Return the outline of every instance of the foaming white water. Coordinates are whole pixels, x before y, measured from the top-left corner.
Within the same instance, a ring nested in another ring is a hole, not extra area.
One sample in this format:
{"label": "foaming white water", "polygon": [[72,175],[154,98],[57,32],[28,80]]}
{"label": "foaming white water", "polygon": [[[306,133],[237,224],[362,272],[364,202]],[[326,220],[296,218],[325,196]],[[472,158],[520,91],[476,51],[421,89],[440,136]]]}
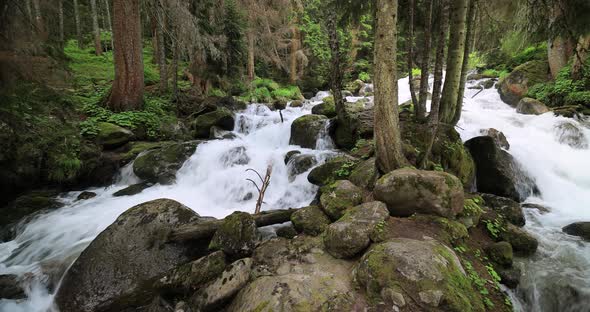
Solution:
{"label": "foaming white water", "polygon": [[314,198],[317,188],[308,182],[306,173],[300,174],[290,181],[284,159],[286,152],[296,149],[306,154],[312,154],[320,161],[333,152],[329,150],[333,146],[330,139],[321,135],[318,139],[320,150],[305,149],[289,144],[291,122],[298,117],[310,113],[311,107],[326,94],[321,93],[312,101],[306,101],[303,108],[288,108],[282,111],[284,123],[277,111],[271,111],[266,105],[254,104],[236,115],[235,139],[207,141],[199,144],[196,151],[177,173],[176,183],[168,186],[155,185],[134,196],[112,197],[113,193],[139,181],[133,173],[131,165],[124,167],[116,183],[110,187],[89,189],[98,195],[92,199],[77,201],[78,192],[72,192],[60,198],[65,204],[63,208],[38,216],[24,227],[14,240],[0,245],[0,274],[17,274],[26,282],[29,299],[19,302],[0,299],[0,311],[44,312],[52,309],[53,294],[48,288],[53,288],[67,268],[93,239],[122,213],[132,206],[151,200],[164,197],[179,201],[204,216],[223,217],[237,210],[254,212],[257,190],[246,178],[257,179],[252,172],[245,172],[249,168],[255,169],[263,175],[268,165],[273,164],[273,172],[270,185],[266,191],[263,209],[273,209],[305,206]]}

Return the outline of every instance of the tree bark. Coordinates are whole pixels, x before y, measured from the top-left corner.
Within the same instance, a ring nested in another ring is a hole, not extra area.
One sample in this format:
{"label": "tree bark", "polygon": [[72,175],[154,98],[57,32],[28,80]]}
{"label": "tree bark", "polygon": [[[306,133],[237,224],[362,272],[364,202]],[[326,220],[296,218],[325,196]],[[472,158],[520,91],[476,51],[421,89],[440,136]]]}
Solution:
{"label": "tree bark", "polygon": [[330,82],[330,87],[333,95],[337,117],[343,123],[347,118],[344,105],[344,100],[342,96],[342,74],[341,65],[340,44],[337,29],[336,0],[332,0],[327,7],[327,15],[326,26],[328,34],[329,44],[331,55]]}
{"label": "tree bark", "polygon": [[173,95],[174,100],[177,100],[178,96],[178,69],[179,53],[179,49],[178,38],[175,38],[174,43],[173,56],[172,73]]}
{"label": "tree bark", "polygon": [[47,34],[45,29],[43,20],[41,12],[40,1],[41,0],[33,0],[33,6],[35,22],[35,25],[37,33],[41,39],[42,41],[46,41],[47,37]]}
{"label": "tree bark", "polygon": [[144,78],[142,52],[140,8],[140,0],[113,0],[113,32],[115,45],[114,50],[115,76],[110,96],[107,103],[110,109],[117,112],[136,109],[141,109],[143,105],[144,83]]}
{"label": "tree bark", "polygon": [[297,53],[299,50],[299,42],[300,40],[299,31],[296,25],[297,21],[295,20],[291,30],[292,34],[290,45],[290,78],[289,80],[291,84],[295,84],[297,80]]}
{"label": "tree bark", "polygon": [[462,110],[464,93],[469,62],[469,55],[471,52],[471,48],[474,37],[475,20],[476,4],[477,0],[470,0],[467,18],[466,40],[464,48],[464,56],[462,65],[461,74],[456,107],[454,115],[451,124],[456,125],[460,119]]}
{"label": "tree bark", "polygon": [[114,46],[113,39],[114,41],[112,32],[113,31],[112,26],[112,22],[110,12],[109,0],[104,0],[105,10],[106,10],[106,14],[108,29],[111,34],[111,50],[112,50]]}
{"label": "tree bark", "polygon": [[91,11],[93,26],[94,42],[95,52],[98,57],[102,54],[101,37],[100,30],[98,22],[98,12],[96,4],[96,0],[90,0],[91,7]]}
{"label": "tree bark", "polygon": [[160,77],[160,91],[162,94],[166,92],[168,88],[168,82],[167,65],[165,49],[164,31],[165,25],[164,7],[159,0],[156,7],[157,21],[157,34],[158,62]]}
{"label": "tree bark", "polygon": [[74,13],[76,29],[76,36],[78,43],[78,48],[81,49],[83,48],[83,40],[81,30],[80,19],[78,3],[78,0],[73,0],[74,8]]}
{"label": "tree bark", "polygon": [[396,169],[408,163],[402,152],[401,139],[399,125],[396,62],[396,47],[397,33],[396,29],[398,0],[376,0],[376,5],[374,61],[374,132],[376,144],[376,162],[380,171],[386,173]]}
{"label": "tree bark", "polygon": [[578,80],[576,79],[581,79],[583,73],[584,65],[590,53],[590,33],[585,35],[581,35],[579,39],[576,47],[576,51],[572,67],[572,78]]}
{"label": "tree bark", "polygon": [[427,4],[426,15],[424,30],[424,44],[422,58],[421,63],[421,74],[420,87],[417,107],[420,109],[414,111],[416,112],[416,117],[419,122],[423,122],[425,118],[426,110],[426,105],[428,89],[429,72],[430,62],[431,39],[432,25],[432,20],[433,0],[427,0]]}
{"label": "tree bark", "polygon": [[58,0],[58,9],[59,29],[59,42],[61,47],[63,47],[64,43],[64,17],[63,4],[63,0]]}
{"label": "tree bark", "polygon": [[450,32],[447,67],[440,106],[440,120],[444,123],[450,124],[454,118],[459,91],[463,61],[465,49],[465,36],[466,16],[468,4],[468,0],[451,0]]}
{"label": "tree bark", "polygon": [[409,19],[408,24],[409,28],[408,33],[408,49],[407,58],[408,78],[409,88],[411,96],[412,103],[414,106],[416,116],[424,115],[424,111],[420,111],[421,107],[418,107],[418,102],[413,82],[414,79],[412,71],[413,69],[413,61],[414,27],[414,15],[415,5],[414,0],[409,0]]}
{"label": "tree bark", "polygon": [[251,24],[247,32],[247,73],[248,79],[249,81],[253,81],[255,77],[255,55],[254,57],[255,49],[255,37],[253,27]]}

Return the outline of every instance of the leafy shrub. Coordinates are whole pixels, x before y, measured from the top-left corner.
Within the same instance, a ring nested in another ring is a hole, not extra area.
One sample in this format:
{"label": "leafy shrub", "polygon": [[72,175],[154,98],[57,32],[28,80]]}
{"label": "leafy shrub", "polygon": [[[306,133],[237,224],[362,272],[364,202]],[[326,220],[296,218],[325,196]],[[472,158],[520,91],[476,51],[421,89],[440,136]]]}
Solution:
{"label": "leafy shrub", "polygon": [[276,99],[281,99],[281,98],[289,100],[293,100],[300,99],[302,95],[298,87],[296,86],[286,86],[288,87],[283,87],[278,89],[271,92],[272,97]]}
{"label": "leafy shrub", "polygon": [[274,81],[270,79],[257,78],[253,80],[252,84],[254,88],[265,88],[270,91],[274,91],[280,88],[279,84]]}
{"label": "leafy shrub", "polygon": [[359,79],[363,81],[364,82],[370,82],[371,78],[370,79],[370,74],[366,72],[361,72],[360,74],[359,72],[358,79]]}
{"label": "leafy shrub", "polygon": [[412,73],[413,77],[417,77],[421,76],[421,69],[417,68],[412,68]]}
{"label": "leafy shrub", "polygon": [[209,91],[209,96],[224,97],[227,95],[223,90],[216,88],[214,88]]}

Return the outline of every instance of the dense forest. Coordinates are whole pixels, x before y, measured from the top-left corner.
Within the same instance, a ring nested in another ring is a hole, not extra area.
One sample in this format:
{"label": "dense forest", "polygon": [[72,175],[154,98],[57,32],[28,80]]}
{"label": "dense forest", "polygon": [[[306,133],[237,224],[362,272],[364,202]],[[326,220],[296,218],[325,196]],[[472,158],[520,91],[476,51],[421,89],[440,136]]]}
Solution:
{"label": "dense forest", "polygon": [[590,172],[586,163],[590,153],[590,8],[589,0],[218,0],[0,0],[0,312],[116,311],[587,311],[590,294]]}

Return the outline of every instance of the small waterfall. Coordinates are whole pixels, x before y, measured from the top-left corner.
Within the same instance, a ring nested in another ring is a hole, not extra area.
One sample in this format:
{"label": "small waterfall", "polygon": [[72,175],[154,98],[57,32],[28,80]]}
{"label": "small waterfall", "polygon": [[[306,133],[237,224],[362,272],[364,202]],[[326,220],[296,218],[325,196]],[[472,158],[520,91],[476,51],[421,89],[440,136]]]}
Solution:
{"label": "small waterfall", "polygon": [[324,126],[318,134],[316,145],[316,150],[330,150],[334,149],[334,144],[329,132],[331,125],[331,121],[327,119],[324,125]]}

